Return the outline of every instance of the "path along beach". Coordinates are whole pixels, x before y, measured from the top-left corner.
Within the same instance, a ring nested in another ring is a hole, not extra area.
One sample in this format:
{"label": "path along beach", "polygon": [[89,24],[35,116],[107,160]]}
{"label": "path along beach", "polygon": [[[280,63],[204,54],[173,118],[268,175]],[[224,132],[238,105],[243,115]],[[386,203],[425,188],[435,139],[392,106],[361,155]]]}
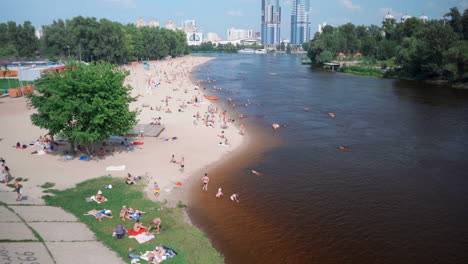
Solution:
{"label": "path along beach", "polygon": [[[129,107],[140,111],[138,124],[148,124],[158,119],[165,128],[158,137],[128,138],[129,142],[133,141],[144,142],[144,144],[135,146],[135,150],[127,151],[125,146],[104,146],[105,150],[124,150],[109,153],[101,157],[85,161],[79,160],[79,156],[86,153],[77,154],[74,159],[66,160],[63,151],[69,150],[69,146],[59,146],[53,152],[42,155],[30,154],[36,150],[40,150],[40,146],[29,146],[25,149],[14,148],[17,142],[28,145],[48,132],[31,124],[30,116],[35,110],[27,108],[27,100],[23,98],[0,98],[0,122],[2,126],[0,137],[0,156],[4,158],[11,171],[12,177],[28,178],[24,185],[24,204],[29,199],[37,199],[45,194],[39,186],[47,182],[55,183],[54,189],[62,190],[73,187],[80,182],[105,175],[123,178],[129,173],[135,176],[143,175],[143,182],[148,184],[146,190],[149,198],[168,201],[168,206],[175,206],[179,201],[186,203],[188,198],[187,193],[191,184],[201,184],[201,170],[218,161],[247,141],[246,137],[239,133],[237,120],[233,123],[229,122],[229,112],[226,117],[228,129],[222,129],[224,110],[221,103],[216,105],[211,101],[204,98],[202,84],[198,89],[190,77],[196,67],[208,62],[213,58],[185,56],[177,59],[150,62],[148,66],[141,64],[125,67],[130,73],[125,83],[133,87],[131,94],[138,99]],[[203,120],[209,109],[218,113],[210,114],[209,120],[214,119],[213,125],[206,126]],[[155,198],[153,194],[153,184],[156,180],[161,190],[159,197]],[[106,171],[106,167],[125,165],[125,170],[117,171]],[[180,164],[170,163],[172,154],[178,163],[184,158],[182,173]],[[227,138],[229,146],[218,144],[226,141],[218,136],[223,134]],[[12,191],[1,183],[0,191]],[[174,137],[178,139],[166,141],[161,139]],[[198,112],[201,118],[195,121]],[[148,84],[153,87],[148,89]],[[216,184],[213,180],[210,184]]]}

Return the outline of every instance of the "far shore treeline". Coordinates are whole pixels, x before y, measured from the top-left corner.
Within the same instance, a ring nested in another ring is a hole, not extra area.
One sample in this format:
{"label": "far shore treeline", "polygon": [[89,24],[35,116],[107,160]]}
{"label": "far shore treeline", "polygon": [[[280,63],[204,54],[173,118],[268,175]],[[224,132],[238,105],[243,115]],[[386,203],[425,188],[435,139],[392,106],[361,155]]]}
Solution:
{"label": "far shore treeline", "polygon": [[39,40],[35,35],[35,29],[29,21],[25,21],[22,25],[12,21],[5,23],[0,23],[0,58],[31,58],[37,56],[36,51],[40,52],[41,57],[56,60],[65,58],[69,56],[86,62],[100,60],[115,63],[122,63],[139,59],[159,59],[169,56],[185,55],[189,52],[185,33],[181,31],[173,31],[162,28],[146,27],[137,27],[133,24],[123,24],[105,19],[99,19],[79,16],[72,19],[53,21],[52,24],[43,26],[43,36]]}
{"label": "far shore treeline", "polygon": [[335,60],[340,53],[349,54],[361,53],[364,57],[364,63],[349,68],[355,71],[379,71],[383,70],[384,76],[404,78],[451,80],[466,82],[468,78],[468,9],[464,9],[463,16],[455,6],[441,19],[436,19],[425,21],[413,17],[399,24],[395,19],[386,19],[381,27],[375,25],[367,26],[356,26],[350,23],[337,27],[328,25],[324,27],[322,33],[316,33],[313,40],[302,45],[308,52],[308,56],[312,63],[318,65]]}

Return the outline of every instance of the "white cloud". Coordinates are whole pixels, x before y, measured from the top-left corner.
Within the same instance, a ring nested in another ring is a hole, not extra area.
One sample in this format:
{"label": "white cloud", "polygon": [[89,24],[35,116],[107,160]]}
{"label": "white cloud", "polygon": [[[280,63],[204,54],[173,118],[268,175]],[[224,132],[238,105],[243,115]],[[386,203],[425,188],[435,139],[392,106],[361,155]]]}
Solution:
{"label": "white cloud", "polygon": [[135,2],[135,0],[101,0],[101,2],[102,2],[108,6],[112,7],[129,8],[136,8],[137,6]]}
{"label": "white cloud", "polygon": [[227,14],[231,16],[243,16],[243,12],[242,11],[238,11],[230,10],[232,11],[228,11]]}
{"label": "white cloud", "polygon": [[354,11],[356,10],[360,10],[362,8],[358,5],[353,4],[351,0],[340,0],[340,3],[347,8]]}

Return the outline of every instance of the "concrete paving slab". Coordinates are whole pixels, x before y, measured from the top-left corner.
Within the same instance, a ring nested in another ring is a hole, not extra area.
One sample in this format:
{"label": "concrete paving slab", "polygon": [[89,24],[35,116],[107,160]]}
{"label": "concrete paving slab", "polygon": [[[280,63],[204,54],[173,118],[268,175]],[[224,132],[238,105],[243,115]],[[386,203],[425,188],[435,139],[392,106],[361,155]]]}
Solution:
{"label": "concrete paving slab", "polygon": [[22,222],[22,220],[14,213],[9,210],[4,206],[0,206],[0,222]]}
{"label": "concrete paving slab", "polygon": [[0,239],[17,240],[37,240],[36,238],[30,229],[22,222],[1,222],[0,225]]}
{"label": "concrete paving slab", "polygon": [[39,242],[16,242],[14,243],[0,243],[0,263],[23,264],[28,263],[47,264],[54,263],[52,259],[45,248],[43,244]]}
{"label": "concrete paving slab", "polygon": [[103,263],[122,264],[126,263],[115,253],[101,243],[96,241],[92,241],[90,242],[46,242],[47,246],[56,260],[57,264],[73,264],[96,263]]}
{"label": "concrete paving slab", "polygon": [[32,228],[36,230],[45,241],[84,241],[95,240],[94,234],[91,232],[85,224],[77,222],[32,222],[28,223]]}
{"label": "concrete paving slab", "polygon": [[15,192],[11,191],[12,192],[6,191],[1,191],[0,194],[0,201],[7,204],[11,204],[15,205],[16,204],[28,204],[41,205],[45,205],[45,203],[43,199],[26,195],[24,195],[22,200],[20,201],[16,201],[17,194]]}
{"label": "concrete paving slab", "polygon": [[66,222],[68,221],[75,222],[79,220],[73,215],[67,212],[62,209],[57,207],[47,206],[9,206],[24,219],[28,222],[42,222],[59,221]]}

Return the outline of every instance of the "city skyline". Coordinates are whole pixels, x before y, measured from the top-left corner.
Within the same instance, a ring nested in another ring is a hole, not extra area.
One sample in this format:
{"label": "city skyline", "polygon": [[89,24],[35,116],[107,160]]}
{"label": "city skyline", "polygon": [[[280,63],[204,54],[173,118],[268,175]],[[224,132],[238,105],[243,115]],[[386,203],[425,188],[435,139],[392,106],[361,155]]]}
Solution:
{"label": "city skyline", "polygon": [[[31,0],[18,0],[2,3],[2,16],[0,22],[14,21],[20,24],[29,19],[36,28],[42,25],[47,25],[58,19],[69,19],[79,15],[89,17],[103,18],[124,23],[134,23],[137,18],[141,17],[148,21],[154,17],[161,25],[170,18],[179,26],[180,21],[194,19],[204,33],[215,32],[223,39],[227,39],[226,33],[228,29],[233,27],[238,28],[252,29],[257,32],[261,31],[261,0],[247,0],[231,1],[226,6],[226,1],[210,0],[191,1],[187,0],[178,0],[176,5],[174,2],[156,0],[83,0],[79,2],[71,1],[64,4],[64,1],[50,0],[35,1]],[[317,30],[317,25],[326,22],[336,26],[350,22],[357,25],[381,25],[382,18],[390,9],[395,18],[399,18],[405,14],[418,17],[424,14],[431,18],[442,18],[450,7],[456,6],[461,9],[468,8],[468,0],[429,1],[419,0],[410,1],[394,0],[373,1],[369,0],[333,0],[322,2],[311,0],[312,15],[311,20],[311,37]],[[292,0],[279,0],[282,11],[281,40],[290,39]]]}

